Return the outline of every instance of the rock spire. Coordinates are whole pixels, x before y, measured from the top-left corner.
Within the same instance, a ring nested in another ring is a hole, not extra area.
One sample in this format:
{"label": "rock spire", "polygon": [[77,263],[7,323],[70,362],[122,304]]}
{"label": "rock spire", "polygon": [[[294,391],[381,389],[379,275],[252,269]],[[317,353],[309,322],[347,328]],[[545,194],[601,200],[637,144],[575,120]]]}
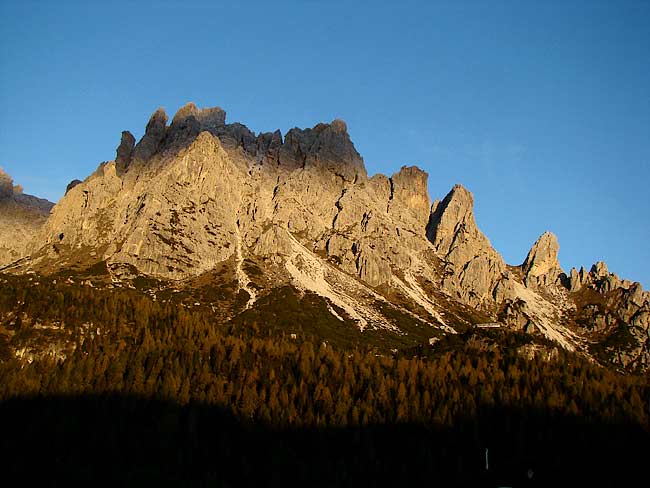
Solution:
{"label": "rock spire", "polygon": [[492,300],[492,295],[495,287],[505,271],[505,264],[502,258],[492,247],[489,241],[476,225],[473,209],[473,195],[461,185],[456,184],[442,202],[436,202],[432,205],[430,218],[427,228],[427,236],[438,254],[443,257],[446,264],[443,287],[451,293],[456,294],[461,300],[474,306],[484,305]]}
{"label": "rock spire", "polygon": [[539,237],[532,247],[521,267],[524,274],[524,281],[527,286],[532,286],[536,287],[557,284],[560,277],[563,273],[558,260],[559,245],[556,236],[552,233],[547,231]]}

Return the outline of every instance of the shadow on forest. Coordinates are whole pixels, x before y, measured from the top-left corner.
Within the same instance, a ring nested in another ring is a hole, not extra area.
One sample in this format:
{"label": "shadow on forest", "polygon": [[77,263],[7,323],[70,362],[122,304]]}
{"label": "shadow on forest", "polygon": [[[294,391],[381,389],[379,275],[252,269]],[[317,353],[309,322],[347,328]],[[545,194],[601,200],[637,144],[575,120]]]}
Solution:
{"label": "shadow on forest", "polygon": [[[478,419],[457,422],[452,428],[436,428],[405,424],[379,425],[349,428],[302,429],[278,429],[239,419],[221,408],[201,405],[180,406],[162,401],[117,395],[113,396],[66,396],[11,399],[0,404],[0,451],[4,478],[33,482],[39,480],[50,487],[79,481],[136,485],[283,486],[553,486],[571,484],[579,486],[623,486],[640,476],[645,476],[650,435],[638,426],[590,424],[575,418],[541,412],[496,410],[482,413]],[[485,446],[489,448],[490,476],[485,472]],[[530,467],[535,473],[530,481],[526,473]]]}

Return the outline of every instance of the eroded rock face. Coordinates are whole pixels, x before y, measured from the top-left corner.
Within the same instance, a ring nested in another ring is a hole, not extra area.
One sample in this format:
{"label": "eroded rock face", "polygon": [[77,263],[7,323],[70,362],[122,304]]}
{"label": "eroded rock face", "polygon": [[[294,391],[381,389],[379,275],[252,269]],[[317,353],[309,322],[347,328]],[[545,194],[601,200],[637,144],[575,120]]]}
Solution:
{"label": "eroded rock face", "polygon": [[13,185],[13,179],[0,167],[0,268],[27,256],[31,241],[45,222],[53,205],[51,202],[28,195],[22,193],[22,187]]}
{"label": "eroded rock face", "polygon": [[559,284],[560,277],[563,273],[558,260],[559,245],[556,236],[550,232],[545,232],[535,243],[529,252],[521,268],[524,275],[524,281],[527,286],[540,287]]}
{"label": "eroded rock face", "polygon": [[307,169],[311,168],[332,173],[346,182],[354,182],[365,180],[367,176],[363,160],[354,147],[347,132],[347,126],[344,121],[338,119],[329,124],[319,124],[311,129],[291,129],[285,137],[284,143],[279,150],[280,164],[290,169],[301,168]]}
{"label": "eroded rock face", "polygon": [[79,184],[83,182],[82,181],[77,179],[73,179],[66,187],[65,194],[66,194],[72,189]]}
{"label": "eroded rock face", "polygon": [[[429,205],[426,173],[414,167],[404,167],[390,178],[379,175],[368,180],[364,163],[350,139],[345,122],[338,120],[308,129],[293,129],[283,138],[279,131],[257,135],[241,124],[226,124],[225,112],[219,108],[199,109],[193,104],[187,104],[178,111],[169,127],[164,109],[158,109],[151,117],[141,140],[136,144],[129,132],[124,132],[114,161],[103,164],[86,181],[71,188],[58,206],[44,231],[46,244],[56,244],[57,252],[65,254],[65,249],[101,248],[101,256],[116,266],[132,265],[142,272],[165,278],[179,278],[203,272],[217,262],[232,257],[235,249],[270,258],[275,245],[278,256],[290,252],[283,229],[296,236],[313,251],[324,253],[344,270],[372,286],[389,282],[395,268],[414,268],[434,281],[434,273],[426,268],[419,256],[428,246],[425,236]],[[48,260],[59,257],[48,250]]]}
{"label": "eroded rock face", "polygon": [[144,135],[133,150],[132,158],[137,160],[144,161],[152,157],[159,147],[165,136],[168,117],[164,109],[159,107],[152,115],[146,127]]}
{"label": "eroded rock face", "polygon": [[391,191],[391,195],[389,199],[389,211],[395,214],[407,213],[401,217],[411,220],[412,225],[422,228],[426,228],[430,211],[430,200],[428,192],[428,174],[415,166],[403,166],[400,171],[392,175],[390,179]]}
{"label": "eroded rock face", "polygon": [[568,287],[571,292],[575,292],[579,290],[582,286],[586,284],[588,279],[588,274],[585,269],[581,266],[580,272],[574,268],[571,269],[569,276],[568,282],[569,286]]}
{"label": "eroded rock face", "polygon": [[128,131],[123,131],[120,144],[117,149],[115,162],[116,164],[116,170],[121,174],[126,170],[131,162],[132,155],[135,145],[135,137]]}
{"label": "eroded rock face", "polygon": [[113,161],[103,165],[98,172],[83,183],[73,188],[56,207],[44,230],[46,242],[59,245],[60,249],[99,248],[108,263],[117,266],[132,265],[145,274],[170,278],[179,278],[199,274],[227,259],[232,254],[238,205],[241,199],[239,191],[245,172],[230,161],[216,137],[207,132],[203,132],[169,164],[162,166],[156,174],[148,178],[135,179],[124,186]]}
{"label": "eroded rock face", "polygon": [[0,167],[0,201],[6,200],[13,197],[14,191],[14,187],[12,178]]}
{"label": "eroded rock face", "polygon": [[[573,269],[566,278],[557,260],[558,244],[554,235],[546,232],[535,243],[522,266],[508,267],[475,223],[473,194],[457,184],[443,200],[430,205],[426,173],[415,167],[404,167],[391,176],[377,175],[368,178],[363,160],[351,142],[345,122],[338,120],[306,129],[292,129],[283,137],[280,131],[256,134],[241,123],[226,124],[226,114],[220,107],[201,109],[188,103],[175,114],[170,125],[164,109],[158,109],[151,117],[141,140],[136,143],[131,133],[124,131],[114,161],[103,163],[84,181],[70,185],[44,226],[36,225],[37,237],[12,235],[11,240],[22,241],[24,248],[12,251],[11,258],[24,256],[30,240],[31,270],[56,270],[67,265],[72,256],[89,256],[87,265],[106,260],[112,275],[136,271],[164,279],[179,280],[199,275],[227,261],[235,264],[241,287],[253,296],[241,264],[247,257],[276,267],[274,279],[292,279],[301,287],[321,293],[365,327],[380,318],[367,308],[363,314],[355,313],[354,302],[345,297],[347,288],[361,287],[370,304],[382,299],[377,293],[389,290],[414,303],[412,309],[444,325],[433,295],[446,294],[448,299],[479,310],[482,316],[500,320],[507,326],[547,337],[570,349],[580,346],[569,326],[584,328],[585,334],[608,335],[622,327],[633,340],[629,348],[618,350],[621,364],[648,364],[648,346],[641,340],[648,335],[650,308],[649,295],[634,284],[610,274],[604,263],[598,263],[589,271]],[[33,197],[18,196],[10,178],[0,172],[0,200],[17,205]],[[422,284],[435,288],[435,293],[424,291]],[[336,275],[337,284],[326,281]]]}
{"label": "eroded rock face", "polygon": [[616,274],[609,272],[606,263],[599,261],[592,266],[588,273],[583,267],[578,272],[574,267],[570,272],[567,282],[567,286],[571,292],[575,292],[584,287],[589,287],[603,294],[620,289],[626,290],[635,288],[637,284],[629,280],[620,279]]}
{"label": "eroded rock face", "polygon": [[389,282],[395,269],[416,273],[435,283],[442,280],[427,264],[423,254],[433,248],[426,238],[427,224],[434,250],[447,262],[447,273],[442,281],[443,288],[465,303],[486,305],[504,268],[503,262],[474,223],[471,194],[458,185],[431,215],[426,173],[415,167],[404,167],[389,178],[379,174],[368,180],[363,160],[352,144],[344,121],[338,120],[308,129],[291,129],[285,137],[278,131],[257,136],[242,124],[227,124],[222,108],[200,109],[189,103],[179,110],[168,127],[166,111],[159,109],[150,117],[144,136],[136,145],[130,132],[124,132],[114,161],[104,164],[84,182],[70,189],[46,226],[44,242],[57,245],[61,253],[66,248],[101,247],[104,258],[111,263],[133,265],[141,271],[170,279],[197,274],[232,255],[237,235],[244,251],[268,256],[273,245],[286,250],[279,233],[268,229],[276,226],[298,236],[313,252],[322,252],[345,271],[374,287]]}
{"label": "eroded rock face", "polygon": [[179,109],[175,115],[172,122],[172,127],[188,124],[191,118],[194,118],[198,123],[200,127],[204,129],[211,128],[216,128],[225,124],[226,116],[226,112],[219,107],[201,109],[197,108],[195,104],[190,102]]}
{"label": "eroded rock face", "polygon": [[458,297],[462,302],[477,306],[486,306],[493,302],[493,293],[498,282],[504,277],[505,265],[502,258],[492,247],[489,241],[476,225],[473,210],[473,195],[461,185],[456,185],[442,202],[433,204],[427,231],[427,236],[438,254],[443,257],[446,264],[442,285],[444,289]]}

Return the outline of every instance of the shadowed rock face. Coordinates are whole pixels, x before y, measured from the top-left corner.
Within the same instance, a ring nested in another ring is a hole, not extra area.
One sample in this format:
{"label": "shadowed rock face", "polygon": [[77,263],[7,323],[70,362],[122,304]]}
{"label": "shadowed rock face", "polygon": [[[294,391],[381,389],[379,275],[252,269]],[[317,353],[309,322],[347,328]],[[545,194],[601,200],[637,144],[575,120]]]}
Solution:
{"label": "shadowed rock face", "polygon": [[179,109],[173,118],[171,128],[173,130],[183,126],[193,124],[195,120],[201,128],[214,128],[222,126],[225,124],[226,116],[226,112],[219,107],[201,109],[197,108],[195,104],[190,102]]}
{"label": "shadowed rock face", "polygon": [[66,194],[73,188],[79,184],[83,182],[82,181],[77,179],[73,179],[66,187],[66,189],[65,194]]}
{"label": "shadowed rock face", "polygon": [[168,117],[163,108],[159,108],[152,115],[146,127],[145,133],[142,138],[135,147],[133,151],[133,158],[144,161],[149,159],[158,149],[165,135]]}
{"label": "shadowed rock face", "polygon": [[127,169],[131,161],[132,155],[135,145],[135,137],[128,131],[123,131],[120,144],[117,149],[115,162],[117,171],[121,174]]}
{"label": "shadowed rock face", "polygon": [[0,167],[0,201],[6,200],[13,197],[14,190],[13,181],[9,175]]}
{"label": "shadowed rock face", "polygon": [[351,141],[347,131],[347,126],[344,121],[338,119],[329,124],[319,124],[311,129],[292,129],[287,133],[284,143],[279,149],[279,155],[280,163],[288,168],[314,168],[325,171],[331,172],[346,182],[353,182],[365,180],[367,176],[364,163]]}

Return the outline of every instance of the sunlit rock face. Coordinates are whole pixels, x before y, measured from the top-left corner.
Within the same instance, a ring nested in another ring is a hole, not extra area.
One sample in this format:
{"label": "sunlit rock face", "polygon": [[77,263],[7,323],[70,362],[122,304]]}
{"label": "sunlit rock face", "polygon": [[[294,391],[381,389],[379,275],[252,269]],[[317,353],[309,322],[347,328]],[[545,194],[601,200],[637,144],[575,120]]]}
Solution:
{"label": "sunlit rock face", "polygon": [[427,230],[427,234],[436,251],[446,262],[445,274],[442,284],[444,289],[457,296],[461,301],[476,306],[488,304],[493,300],[493,293],[498,282],[503,278],[506,268],[502,258],[493,248],[487,238],[477,227],[473,211],[473,195],[461,185],[456,185],[442,201],[433,204]]}
{"label": "sunlit rock face", "polygon": [[[74,180],[49,215],[51,204],[20,193],[9,176],[0,171],[1,262],[7,264],[28,256],[10,269],[14,271],[57,272],[74,260],[80,266],[105,262],[113,278],[139,274],[166,280],[188,280],[228,263],[234,268],[238,288],[250,296],[247,307],[274,287],[287,285],[319,295],[360,327],[398,327],[383,311],[389,305],[403,315],[452,333],[456,323],[466,327],[479,319],[541,336],[571,350],[588,348],[585,338],[602,337],[624,331],[630,342],[615,355],[622,367],[647,368],[650,307],[647,291],[609,272],[604,263],[598,263],[589,271],[572,269],[567,276],[558,264],[558,240],[550,231],[539,237],[520,266],[508,266],[476,224],[472,192],[458,184],[441,200],[429,201],[427,173],[414,166],[405,166],[390,176],[378,174],[369,178],[363,160],[353,145],[346,123],[339,119],[309,128],[256,134],[241,123],[227,123],[225,111],[218,107],[201,109],[189,102],[170,119],[163,108],[154,111],[139,142],[127,130],[121,134],[114,161],[103,162],[85,181]],[[266,278],[253,287],[242,263],[254,261]]]}
{"label": "sunlit rock face", "polygon": [[563,272],[560,266],[558,259],[559,244],[555,235],[550,232],[545,232],[535,243],[529,252],[522,266],[522,270],[524,274],[524,280],[527,286],[547,286],[557,284]]}
{"label": "sunlit rock face", "polygon": [[31,243],[39,230],[45,222],[53,203],[23,193],[21,186],[15,186],[13,179],[0,167],[0,267],[5,266],[26,256]]}

